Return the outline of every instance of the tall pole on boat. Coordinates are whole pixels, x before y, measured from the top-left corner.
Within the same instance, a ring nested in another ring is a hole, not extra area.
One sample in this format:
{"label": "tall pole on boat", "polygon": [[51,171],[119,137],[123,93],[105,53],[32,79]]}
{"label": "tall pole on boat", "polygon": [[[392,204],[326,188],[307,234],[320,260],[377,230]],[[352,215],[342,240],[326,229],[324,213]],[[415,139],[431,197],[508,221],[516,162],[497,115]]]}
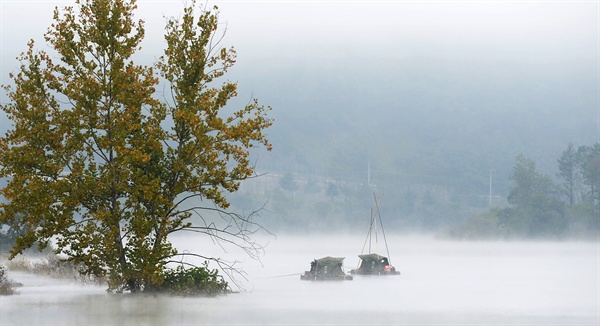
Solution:
{"label": "tall pole on boat", "polygon": [[369,243],[368,254],[372,253],[371,252],[372,238],[372,233],[374,225],[374,215],[375,217],[372,207],[371,210],[371,217],[369,233]]}
{"label": "tall pole on boat", "polygon": [[378,208],[376,208],[373,217],[374,230],[375,236],[376,245],[375,252],[377,252],[379,251],[378,244],[377,224],[377,220]]}
{"label": "tall pole on boat", "polygon": [[371,236],[373,228],[374,219],[374,215],[373,210],[371,207],[370,223],[368,231],[361,253],[361,255],[364,254],[364,251],[368,241],[369,244],[369,249],[368,253],[371,253]]}
{"label": "tall pole on boat", "polygon": [[391,260],[390,254],[389,253],[389,249],[387,244],[387,240],[385,235],[384,228],[382,222],[381,216],[379,210],[380,205],[383,198],[383,193],[379,202],[377,202],[377,198],[376,197],[374,193],[374,195],[376,206],[377,216],[379,220],[380,226],[381,224],[381,229],[384,240],[385,246],[386,246],[386,250],[388,261],[389,264],[392,265]]}

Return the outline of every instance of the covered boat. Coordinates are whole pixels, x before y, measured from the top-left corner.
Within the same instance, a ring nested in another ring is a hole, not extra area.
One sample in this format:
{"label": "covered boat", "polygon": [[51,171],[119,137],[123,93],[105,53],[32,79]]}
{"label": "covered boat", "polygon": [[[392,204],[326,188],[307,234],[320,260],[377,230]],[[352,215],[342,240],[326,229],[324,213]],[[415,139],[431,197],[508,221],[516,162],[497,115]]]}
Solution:
{"label": "covered boat", "polygon": [[396,271],[395,267],[391,266],[387,257],[374,253],[369,254],[365,254],[359,255],[361,261],[359,267],[350,271],[351,274],[374,275],[389,275],[400,274],[400,272]]}
{"label": "covered boat", "polygon": [[[393,267],[389,259],[389,252],[382,221],[379,209],[382,198],[378,201],[374,193],[376,208],[375,212],[371,211],[371,216],[369,229],[360,255],[357,256],[360,258],[359,266],[355,269],[350,270],[350,274],[355,275],[398,275],[401,273]],[[371,247],[374,236],[376,244],[378,239],[377,232],[379,227],[381,231],[388,257],[371,252]],[[364,254],[366,245],[368,244],[368,253]]]}
{"label": "covered boat", "polygon": [[301,276],[301,280],[351,280],[354,278],[350,275],[347,275],[343,270],[343,265],[344,257],[332,257],[328,256],[322,258],[313,260],[311,263],[311,267],[310,271],[305,271],[305,273]]}

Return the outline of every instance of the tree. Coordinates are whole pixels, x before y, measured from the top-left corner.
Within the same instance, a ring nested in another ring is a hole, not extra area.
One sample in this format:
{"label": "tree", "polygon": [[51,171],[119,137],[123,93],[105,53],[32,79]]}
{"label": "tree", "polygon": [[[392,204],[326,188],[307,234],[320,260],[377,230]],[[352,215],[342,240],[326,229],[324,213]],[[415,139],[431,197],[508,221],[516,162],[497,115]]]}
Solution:
{"label": "tree", "polygon": [[[168,236],[179,231],[196,232],[238,245],[252,256],[261,248],[249,237],[260,226],[252,222],[252,214],[245,216],[226,211],[229,205],[224,193],[238,190],[240,182],[253,174],[254,170],[248,159],[250,148],[259,145],[271,149],[263,131],[273,123],[267,116],[270,107],[260,106],[257,100],[227,115],[226,103],[236,95],[237,84],[232,82],[216,83],[235,62],[235,50],[218,47],[218,8],[203,9],[196,18],[195,0],[185,7],[181,19],[168,19],[166,27],[166,49],[155,68],[135,64],[133,58],[144,36],[143,21],[133,21],[136,0],[76,0],[77,10],[67,6],[62,13],[55,9],[54,21],[44,38],[55,54],[36,50],[34,41],[30,41],[28,50],[19,57],[21,64],[19,73],[10,75],[15,86],[4,86],[10,101],[1,107],[14,125],[0,141],[1,176],[10,178],[2,193],[9,202],[1,205],[0,224],[17,225],[24,221],[26,232],[19,236],[11,254],[11,258],[37,242],[42,249],[54,241],[55,252],[65,254],[69,260],[82,266],[81,273],[108,277],[109,289],[137,291],[146,286],[159,286],[163,280],[168,263],[186,255],[215,260],[224,267],[234,267],[219,259],[194,253],[178,253],[168,240]],[[165,78],[172,95],[163,103],[156,100],[157,71]],[[222,227],[207,218],[206,212],[215,212],[226,224]]]}
{"label": "tree", "polygon": [[[11,249],[14,245],[18,236],[23,234],[26,232],[26,228],[22,226],[25,223],[21,223],[16,225],[4,225],[0,224],[0,251],[7,251]],[[16,214],[16,219],[23,218],[23,214]]]}
{"label": "tree", "polygon": [[326,193],[327,196],[333,199],[340,195],[339,187],[334,183],[333,182],[329,182],[327,186]]}
{"label": "tree", "polygon": [[290,172],[286,172],[280,180],[279,184],[283,189],[293,193],[299,189],[298,185],[295,181],[292,173]]}
{"label": "tree", "polygon": [[534,161],[521,154],[517,156],[515,165],[513,169],[513,174],[511,178],[515,183],[508,196],[508,201],[513,207],[504,211],[501,215],[501,225],[528,236],[549,235],[561,235],[566,229],[566,223],[564,215],[564,206],[559,197],[557,187],[548,176],[537,171],[536,165]]}
{"label": "tree", "polygon": [[597,229],[600,228],[600,143],[597,143],[592,146],[580,146],[577,152],[579,159],[582,182],[585,186],[582,196],[582,206],[584,209],[583,215],[588,215],[589,224]]}
{"label": "tree", "polygon": [[577,152],[572,143],[569,143],[567,149],[563,151],[563,152],[558,160],[558,167],[560,172],[558,175],[563,181],[561,187],[563,192],[567,198],[569,206],[571,209],[577,201],[577,191],[579,184],[578,166],[579,162]]}

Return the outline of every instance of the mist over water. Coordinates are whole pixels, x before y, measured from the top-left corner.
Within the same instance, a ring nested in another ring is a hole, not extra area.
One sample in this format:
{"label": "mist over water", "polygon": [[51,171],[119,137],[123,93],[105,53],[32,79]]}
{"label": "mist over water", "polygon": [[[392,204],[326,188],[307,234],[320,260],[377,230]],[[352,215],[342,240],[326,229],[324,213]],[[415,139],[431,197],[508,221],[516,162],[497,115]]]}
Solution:
{"label": "mist over water", "polygon": [[[355,276],[353,281],[317,282],[300,280],[300,274],[309,269],[311,260],[325,256],[345,256],[345,271],[355,268],[364,242],[364,235],[323,235],[297,236],[280,235],[263,240],[269,242],[261,262],[253,261],[232,250],[222,257],[241,260],[248,279],[239,281],[245,289],[238,293],[212,298],[188,298],[142,295],[106,295],[104,287],[88,286],[10,271],[8,277],[24,284],[18,296],[0,297],[0,325],[102,324],[154,325],[177,324],[463,324],[524,324],[535,325],[558,324],[582,324],[597,325],[599,321],[599,246],[592,242],[454,242],[419,236],[387,235],[391,262],[403,274],[398,276]],[[173,241],[182,250],[213,250],[210,243],[179,237]],[[385,255],[385,245],[380,242],[373,250]]]}

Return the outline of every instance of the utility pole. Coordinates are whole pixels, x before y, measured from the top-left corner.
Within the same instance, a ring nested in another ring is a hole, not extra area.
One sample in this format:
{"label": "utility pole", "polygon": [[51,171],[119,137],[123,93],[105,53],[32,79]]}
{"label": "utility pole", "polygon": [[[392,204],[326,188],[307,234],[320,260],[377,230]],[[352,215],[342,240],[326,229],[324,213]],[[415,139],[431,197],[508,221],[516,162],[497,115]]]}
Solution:
{"label": "utility pole", "polygon": [[492,203],[492,170],[490,170],[489,179],[489,206],[491,209]]}
{"label": "utility pole", "polygon": [[368,182],[368,186],[372,185],[371,184],[370,179],[370,160],[368,160],[368,169],[367,174]]}

